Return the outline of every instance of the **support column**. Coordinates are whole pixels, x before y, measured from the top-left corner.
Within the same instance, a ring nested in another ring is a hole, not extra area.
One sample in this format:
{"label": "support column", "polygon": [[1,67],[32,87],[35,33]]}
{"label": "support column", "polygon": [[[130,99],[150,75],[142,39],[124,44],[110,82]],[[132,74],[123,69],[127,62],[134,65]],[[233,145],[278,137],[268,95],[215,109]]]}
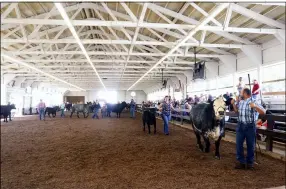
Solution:
{"label": "support column", "polygon": [[7,89],[6,85],[1,83],[1,105],[6,105],[7,103]]}
{"label": "support column", "polygon": [[[236,85],[238,84],[238,80],[236,72],[232,74],[233,76],[233,92],[237,92],[237,88]],[[239,95],[239,94],[238,93],[238,95]]]}
{"label": "support column", "polygon": [[258,78],[257,79],[260,86],[262,86],[263,74],[263,69],[261,63],[257,68],[258,74]]}

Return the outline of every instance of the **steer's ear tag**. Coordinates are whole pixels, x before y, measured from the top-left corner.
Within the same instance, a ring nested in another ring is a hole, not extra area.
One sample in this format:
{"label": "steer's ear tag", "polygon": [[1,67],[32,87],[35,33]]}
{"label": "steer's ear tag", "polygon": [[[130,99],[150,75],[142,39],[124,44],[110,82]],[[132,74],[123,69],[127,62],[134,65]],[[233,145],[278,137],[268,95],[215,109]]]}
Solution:
{"label": "steer's ear tag", "polygon": [[227,102],[225,101],[228,101],[223,97],[222,96],[223,101]]}

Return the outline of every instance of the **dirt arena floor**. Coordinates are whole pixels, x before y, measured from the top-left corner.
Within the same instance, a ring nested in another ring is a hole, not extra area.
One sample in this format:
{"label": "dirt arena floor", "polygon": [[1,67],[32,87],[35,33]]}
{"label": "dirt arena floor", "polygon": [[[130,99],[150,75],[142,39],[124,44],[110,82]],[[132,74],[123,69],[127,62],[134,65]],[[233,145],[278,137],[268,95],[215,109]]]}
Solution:
{"label": "dirt arena floor", "polygon": [[235,161],[235,145],[227,142],[222,142],[221,149],[221,160],[214,159],[213,144],[211,153],[206,154],[199,151],[196,147],[196,141],[193,132],[176,126],[170,126],[170,136],[165,136],[162,132],[163,128],[161,120],[158,120],[158,133],[149,135],[143,132],[141,126],[141,115],[137,114],[137,120],[130,119],[127,114],[122,114],[123,118],[107,118],[96,120],[80,118],[56,118],[39,121],[36,116],[17,118],[13,121],[8,123],[1,123],[1,188],[12,189],[32,189],[37,188],[54,189],[100,189],[109,188],[116,189],[120,188],[129,189],[146,188],[150,189],[157,188],[167,189],[186,188],[264,188],[285,185],[285,162],[259,156],[260,163],[254,171],[238,170],[233,169]]}

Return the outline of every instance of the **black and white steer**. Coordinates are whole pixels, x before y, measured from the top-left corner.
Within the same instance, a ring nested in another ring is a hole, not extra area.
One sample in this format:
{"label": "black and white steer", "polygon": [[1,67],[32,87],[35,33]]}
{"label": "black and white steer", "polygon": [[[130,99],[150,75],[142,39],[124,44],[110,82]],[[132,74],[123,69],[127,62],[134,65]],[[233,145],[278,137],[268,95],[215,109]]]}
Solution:
{"label": "black and white steer", "polygon": [[[195,105],[191,110],[190,114],[190,118],[192,126],[194,130],[197,140],[197,145],[200,150],[205,152],[209,152],[210,150],[210,142],[209,140],[210,138],[215,140],[215,158],[220,159],[219,147],[222,136],[224,136],[225,128],[225,116],[226,106],[231,102],[231,98],[227,101],[222,97],[218,97],[213,101],[209,103],[203,103]],[[201,143],[201,139],[200,141],[201,136],[203,137],[205,144],[205,148]]]}

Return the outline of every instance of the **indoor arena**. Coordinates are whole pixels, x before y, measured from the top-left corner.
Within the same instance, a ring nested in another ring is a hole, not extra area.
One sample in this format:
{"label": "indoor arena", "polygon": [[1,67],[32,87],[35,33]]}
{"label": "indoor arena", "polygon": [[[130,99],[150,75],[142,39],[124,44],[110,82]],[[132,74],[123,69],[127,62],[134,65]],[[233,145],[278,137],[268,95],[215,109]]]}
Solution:
{"label": "indoor arena", "polygon": [[285,153],[286,131],[285,90],[285,2],[222,3],[218,2],[79,2],[22,2],[1,2],[1,188],[6,189],[130,189],[181,189],[230,188],[285,189]]}

